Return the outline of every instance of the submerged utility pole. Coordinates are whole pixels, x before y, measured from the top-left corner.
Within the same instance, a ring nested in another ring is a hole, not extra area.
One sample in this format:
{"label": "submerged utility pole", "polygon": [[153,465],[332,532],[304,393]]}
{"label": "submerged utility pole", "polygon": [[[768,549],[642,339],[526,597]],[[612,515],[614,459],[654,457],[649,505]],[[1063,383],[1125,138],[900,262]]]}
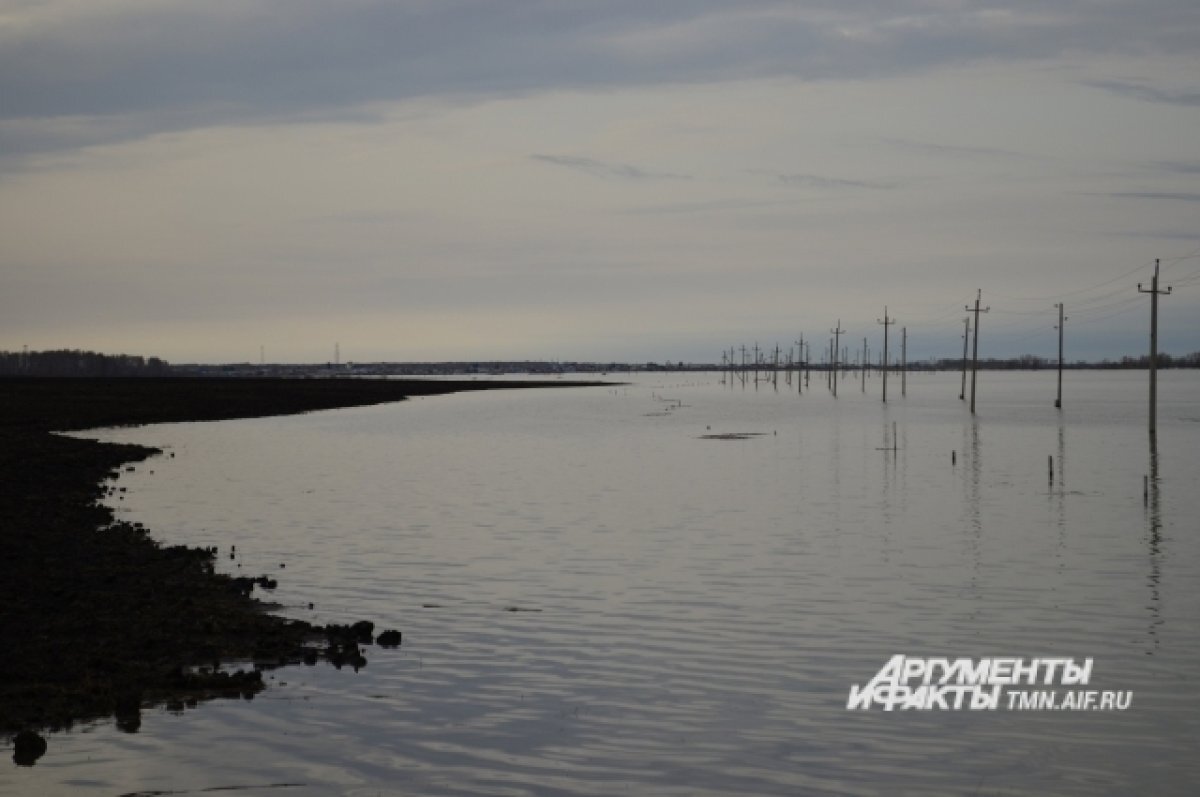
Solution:
{"label": "submerged utility pole", "polygon": [[968,346],[970,339],[970,318],[969,316],[964,319],[965,326],[963,337],[962,376],[959,400],[965,400],[965,396],[967,365],[967,356]]}
{"label": "submerged utility pole", "polygon": [[840,335],[845,332],[840,326],[840,318],[831,333],[835,335],[832,350],[833,354],[832,365],[833,381],[832,379],[833,394],[836,398],[837,393],[838,373],[838,362],[837,358],[838,350],[838,346]]}
{"label": "submerged utility pole", "polygon": [[833,350],[834,342],[832,338],[829,341],[829,349],[825,356],[826,366],[827,387],[831,392],[833,391],[832,366],[834,358]]}
{"label": "submerged utility pole", "polygon": [[1059,311],[1059,322],[1056,328],[1058,331],[1058,362],[1057,385],[1057,395],[1055,403],[1055,408],[1061,408],[1062,404],[1063,353],[1064,323],[1067,318],[1064,314],[1064,305],[1058,302],[1056,305]]}
{"label": "submerged utility pole", "polygon": [[902,330],[902,349],[901,366],[902,388],[902,396],[906,396],[906,326]]}
{"label": "submerged utility pole", "polygon": [[865,393],[866,381],[866,377],[869,366],[867,343],[867,338],[864,337],[863,345],[862,364],[862,370],[861,377],[862,387],[861,392]]}
{"label": "submerged utility pole", "polygon": [[882,358],[882,371],[883,375],[882,398],[883,402],[887,403],[887,380],[888,358],[888,326],[893,325],[896,321],[888,317],[887,308],[885,305],[885,314],[882,320],[877,319],[877,323],[884,325],[884,346]]}
{"label": "submerged utility pole", "polygon": [[797,342],[797,370],[796,374],[797,382],[797,393],[803,393],[803,372],[805,356],[805,352],[803,338],[803,334],[801,334]]}
{"label": "submerged utility pole", "polygon": [[[991,307],[980,309],[981,293],[981,289],[977,289],[977,297],[973,311],[975,315],[974,337],[973,342],[971,386],[971,397],[970,410],[972,414],[975,414],[976,401],[976,387],[978,355],[978,344],[979,314],[982,312],[988,312]],[[968,312],[973,308],[967,307]]]}
{"label": "submerged utility pole", "polygon": [[1157,312],[1159,295],[1169,295],[1172,289],[1169,285],[1165,291],[1160,291],[1158,287],[1159,273],[1159,261],[1156,257],[1155,268],[1150,290],[1142,290],[1141,283],[1138,283],[1138,292],[1151,294],[1151,325],[1149,375],[1149,431],[1151,435],[1156,435],[1156,414],[1157,392],[1156,387],[1157,365]]}

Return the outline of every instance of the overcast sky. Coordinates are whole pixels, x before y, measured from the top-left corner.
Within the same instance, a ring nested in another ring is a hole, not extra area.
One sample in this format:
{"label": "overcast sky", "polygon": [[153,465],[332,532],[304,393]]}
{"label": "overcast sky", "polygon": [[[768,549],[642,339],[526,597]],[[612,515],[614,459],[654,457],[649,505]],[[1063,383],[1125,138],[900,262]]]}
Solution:
{"label": "overcast sky", "polygon": [[1156,257],[1175,293],[1160,302],[1162,349],[1178,354],[1200,350],[1200,8],[1196,0],[831,0],[816,2],[735,0],[0,0],[0,349],[71,347],[162,356],[173,362],[258,361],[326,361],[339,343],[343,360],[541,359],[714,361],[730,346],[826,339],[838,320],[853,344],[880,344],[884,308],[908,331],[911,358],[959,353],[965,305],[983,291],[981,355],[1056,354],[1056,301],[1066,303],[1068,359],[1140,354],[1147,348],[1150,279]]}

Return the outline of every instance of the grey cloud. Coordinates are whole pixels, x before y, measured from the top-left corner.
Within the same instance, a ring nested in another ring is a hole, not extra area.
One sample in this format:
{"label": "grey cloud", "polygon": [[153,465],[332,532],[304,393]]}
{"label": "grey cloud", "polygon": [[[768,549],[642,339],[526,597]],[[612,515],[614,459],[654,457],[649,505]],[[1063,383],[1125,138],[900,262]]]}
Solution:
{"label": "grey cloud", "polygon": [[1083,82],[1086,85],[1120,95],[1148,102],[1172,104],[1193,107],[1200,107],[1200,90],[1183,91],[1159,88],[1139,82],[1108,80],[1092,80]]}
{"label": "grey cloud", "polygon": [[913,151],[918,151],[928,154],[942,155],[956,157],[1002,159],[1043,160],[1042,156],[997,148],[954,145],[892,138],[882,138],[882,142],[898,148]]}
{"label": "grey cloud", "polygon": [[[713,81],[770,76],[790,76],[815,80],[877,77],[968,63],[1042,59],[1066,53],[1195,53],[1200,50],[1200,7],[1192,0],[1146,0],[1134,5],[1068,0],[1051,5],[1025,0],[998,9],[984,0],[969,0],[941,10],[922,0],[816,0],[799,5],[781,0],[663,0],[649,4],[641,0],[435,0],[340,0],[263,0],[250,4],[172,3],[6,3],[0,0],[6,23],[0,30],[0,121],[129,118],[130,124],[99,123],[70,137],[25,138],[0,128],[0,152],[58,148],[204,124],[255,123],[268,119],[351,113],[362,105],[421,97],[466,97],[547,90]],[[1170,95],[1145,87],[1131,88],[1172,101],[1191,103],[1193,94]]]}
{"label": "grey cloud", "polygon": [[1200,241],[1200,231],[1180,229],[1174,230],[1123,231],[1110,233],[1113,235],[1121,237],[1160,239],[1193,240]]}
{"label": "grey cloud", "polygon": [[809,174],[776,174],[777,181],[786,185],[822,189],[839,189],[843,188],[889,190],[900,187],[900,183],[889,181],[873,181],[827,177]]}
{"label": "grey cloud", "polygon": [[1188,174],[1200,174],[1200,161],[1193,161],[1189,162],[1181,161],[1162,161],[1155,164],[1156,168],[1169,172]]}
{"label": "grey cloud", "polygon": [[652,179],[691,179],[690,176],[666,172],[649,171],[629,164],[608,162],[580,156],[564,156],[540,154],[532,154],[532,159],[601,177],[614,177],[639,180]]}
{"label": "grey cloud", "polygon": [[793,200],[758,200],[736,199],[716,199],[699,201],[660,204],[651,206],[635,207],[621,212],[627,215],[643,216],[650,215],[680,215],[714,213],[723,213],[731,211],[774,209],[784,207],[794,207],[803,203]]}
{"label": "grey cloud", "polygon": [[1121,192],[1112,192],[1101,195],[1116,198],[1143,199],[1159,200],[1167,200],[1191,202],[1200,202],[1200,193],[1168,192],[1144,192],[1125,191]]}

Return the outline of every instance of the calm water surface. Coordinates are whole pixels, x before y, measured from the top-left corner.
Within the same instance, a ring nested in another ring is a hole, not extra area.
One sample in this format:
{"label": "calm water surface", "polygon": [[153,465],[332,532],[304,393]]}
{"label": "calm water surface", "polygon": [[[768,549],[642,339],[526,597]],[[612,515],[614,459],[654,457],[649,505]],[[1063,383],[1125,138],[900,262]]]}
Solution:
{"label": "calm water surface", "polygon": [[[56,795],[194,793],[237,786],[245,795],[395,795],[1196,794],[1200,778],[1200,373],[1162,374],[1157,452],[1147,443],[1145,373],[1068,373],[1064,411],[1053,409],[1054,376],[1046,373],[980,375],[979,414],[973,419],[959,399],[957,374],[911,376],[905,398],[894,379],[884,406],[878,379],[843,382],[835,401],[814,374],[811,396],[786,385],[725,385],[713,374],[639,376],[630,386],[466,394],[300,416],[97,432],[104,439],[152,444],[173,451],[122,475],[121,517],[147,524],[164,542],[219,546],[228,573],[277,576],[284,614],[322,623],[367,619],[405,633],[400,650],[369,649],[367,668],[297,667],[273,671],[272,687],[251,701],[215,701],[181,715],[150,708],[135,735],[103,722],[50,737],[50,751],[34,769],[0,769],[0,793]],[[846,697],[897,652],[918,657],[1053,656],[1095,659],[1091,688],[1133,691],[1133,705],[1124,712],[848,712]]]}

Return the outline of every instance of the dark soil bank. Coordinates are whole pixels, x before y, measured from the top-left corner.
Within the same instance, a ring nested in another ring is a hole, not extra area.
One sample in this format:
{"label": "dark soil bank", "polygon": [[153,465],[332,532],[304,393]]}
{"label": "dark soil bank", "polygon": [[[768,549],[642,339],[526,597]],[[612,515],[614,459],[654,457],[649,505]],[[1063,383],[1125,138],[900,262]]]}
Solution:
{"label": "dark soil bank", "polygon": [[136,730],[142,706],[162,702],[181,708],[215,695],[249,697],[262,688],[261,674],[253,668],[238,676],[213,669],[221,661],[253,659],[263,667],[325,658],[337,664],[362,665],[359,645],[371,638],[362,626],[322,628],[269,615],[251,594],[249,581],[213,573],[215,551],[157,544],[140,526],[118,521],[100,502],[103,481],[126,463],[156,455],[156,449],[67,438],[50,433],[105,426],[272,415],[396,401],[408,396],[515,387],[565,386],[583,383],[324,379],[0,379],[0,640],[0,734],[8,736],[24,729],[58,729],[82,720],[113,716],[125,730]]}

